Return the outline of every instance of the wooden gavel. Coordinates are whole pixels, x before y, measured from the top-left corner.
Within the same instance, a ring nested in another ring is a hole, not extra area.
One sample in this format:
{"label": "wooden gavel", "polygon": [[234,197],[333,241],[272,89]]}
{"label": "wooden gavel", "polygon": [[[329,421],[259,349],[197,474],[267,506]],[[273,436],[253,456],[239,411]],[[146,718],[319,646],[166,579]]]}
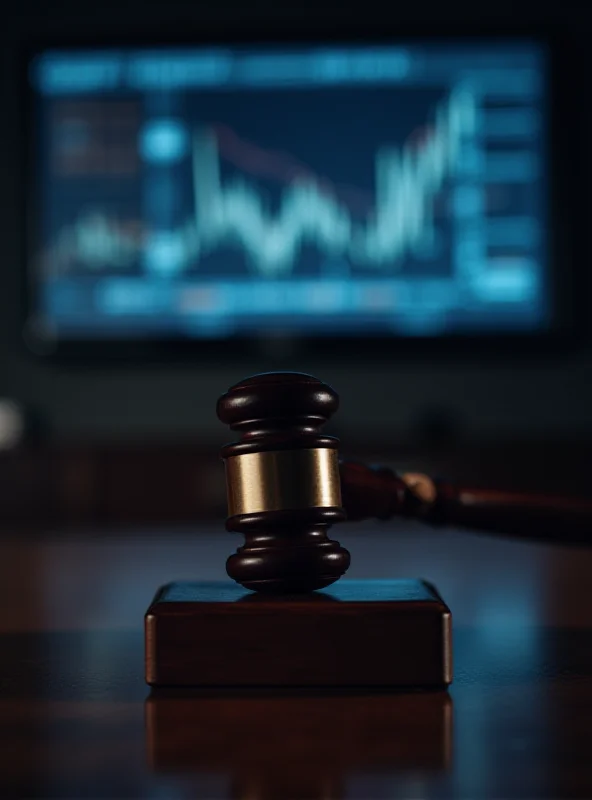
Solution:
{"label": "wooden gavel", "polygon": [[418,473],[397,474],[392,469],[339,460],[339,439],[324,435],[319,429],[338,409],[339,399],[335,390],[312,376],[300,373],[283,372],[258,374],[234,385],[218,400],[217,411],[219,419],[241,435],[240,441],[224,446],[221,455],[225,462],[228,503],[227,530],[241,532],[246,542],[227,561],[227,574],[248,589],[271,592],[304,592],[322,588],[338,580],[349,567],[350,553],[327,534],[331,525],[340,521],[399,516],[418,519],[432,525],[449,525],[559,544],[592,544],[592,503],[584,500],[461,487]]}

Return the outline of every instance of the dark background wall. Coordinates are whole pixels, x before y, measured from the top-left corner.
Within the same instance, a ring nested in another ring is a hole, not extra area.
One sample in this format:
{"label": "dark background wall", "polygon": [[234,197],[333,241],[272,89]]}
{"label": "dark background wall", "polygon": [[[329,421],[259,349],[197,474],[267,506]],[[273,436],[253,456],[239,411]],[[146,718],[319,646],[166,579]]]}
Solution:
{"label": "dark background wall", "polygon": [[[548,24],[565,29],[575,49],[589,49],[592,15],[583,5],[555,0],[536,12],[512,2],[478,3],[379,3],[360,0],[343,4],[247,2],[142,3],[136,0],[43,3],[23,0],[3,13],[0,39],[2,54],[0,165],[0,396],[10,396],[34,406],[41,412],[53,437],[78,436],[122,439],[144,435],[185,437],[188,433],[209,441],[225,436],[212,415],[216,396],[242,375],[274,367],[294,367],[316,373],[336,386],[342,395],[341,428],[375,441],[382,436],[393,438],[434,409],[452,413],[474,435],[575,436],[592,433],[592,345],[566,353],[491,359],[478,353],[460,360],[452,356],[417,360],[401,357],[405,342],[394,344],[391,353],[377,363],[365,364],[350,360],[280,361],[264,354],[248,360],[209,362],[197,356],[191,364],[134,367],[106,366],[96,369],[54,367],[28,354],[21,341],[19,318],[20,286],[24,263],[22,241],[22,186],[18,154],[23,135],[18,116],[18,49],[33,34],[110,33],[179,27],[187,33],[193,27],[197,34],[210,23],[246,24],[313,25],[322,20],[334,20],[336,26],[366,21],[379,23],[396,35],[398,27],[410,22],[502,24]],[[584,187],[592,176],[592,155],[582,151],[581,178]],[[574,253],[583,274],[590,270],[586,248]],[[589,97],[583,97],[581,123],[587,131]],[[584,69],[592,71],[592,53]],[[582,210],[590,216],[592,203]],[[369,415],[370,400],[376,412]],[[592,296],[583,300],[592,306]]]}

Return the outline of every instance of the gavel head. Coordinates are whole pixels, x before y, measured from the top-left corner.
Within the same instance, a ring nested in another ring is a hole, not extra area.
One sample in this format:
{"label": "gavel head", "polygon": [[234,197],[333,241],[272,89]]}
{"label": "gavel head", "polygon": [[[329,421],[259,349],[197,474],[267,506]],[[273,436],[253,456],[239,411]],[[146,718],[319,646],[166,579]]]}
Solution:
{"label": "gavel head", "polygon": [[228,504],[227,530],[245,534],[245,544],[227,560],[227,571],[230,577],[249,589],[267,592],[307,592],[328,586],[344,574],[350,563],[350,553],[326,535],[330,526],[345,519],[341,498],[337,439],[321,433],[320,428],[338,408],[339,398],[333,389],[310,375],[288,372],[258,374],[234,385],[218,400],[217,411],[219,419],[240,435],[240,440],[224,447],[221,454],[225,464]]}

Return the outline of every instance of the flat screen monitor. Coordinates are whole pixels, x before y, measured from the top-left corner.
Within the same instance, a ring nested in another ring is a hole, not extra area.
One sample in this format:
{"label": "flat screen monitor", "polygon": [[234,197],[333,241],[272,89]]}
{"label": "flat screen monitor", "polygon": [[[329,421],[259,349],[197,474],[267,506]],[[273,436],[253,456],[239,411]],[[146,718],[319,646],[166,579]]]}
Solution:
{"label": "flat screen monitor", "polygon": [[420,39],[340,43],[315,41],[109,47],[50,47],[37,51],[28,62],[30,157],[29,161],[28,330],[45,343],[92,342],[208,342],[284,336],[310,341],[512,336],[531,336],[551,332],[557,317],[551,238],[548,45],[536,39]]}

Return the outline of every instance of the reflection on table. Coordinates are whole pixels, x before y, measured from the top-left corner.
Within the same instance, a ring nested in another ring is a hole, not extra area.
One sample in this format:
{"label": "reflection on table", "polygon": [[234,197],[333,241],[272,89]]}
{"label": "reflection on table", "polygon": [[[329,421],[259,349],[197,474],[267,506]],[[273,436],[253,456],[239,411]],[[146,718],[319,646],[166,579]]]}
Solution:
{"label": "reflection on table", "polygon": [[227,779],[232,800],[270,800],[280,798],[320,798],[330,800],[346,797],[353,780],[361,787],[367,786],[369,797],[373,780],[382,774],[396,775],[402,784],[427,770],[434,777],[450,767],[452,732],[452,701],[446,692],[387,695],[303,695],[298,693],[196,694],[163,691],[153,693],[146,703],[147,753],[151,767],[156,773],[191,774],[195,779],[218,776]]}

